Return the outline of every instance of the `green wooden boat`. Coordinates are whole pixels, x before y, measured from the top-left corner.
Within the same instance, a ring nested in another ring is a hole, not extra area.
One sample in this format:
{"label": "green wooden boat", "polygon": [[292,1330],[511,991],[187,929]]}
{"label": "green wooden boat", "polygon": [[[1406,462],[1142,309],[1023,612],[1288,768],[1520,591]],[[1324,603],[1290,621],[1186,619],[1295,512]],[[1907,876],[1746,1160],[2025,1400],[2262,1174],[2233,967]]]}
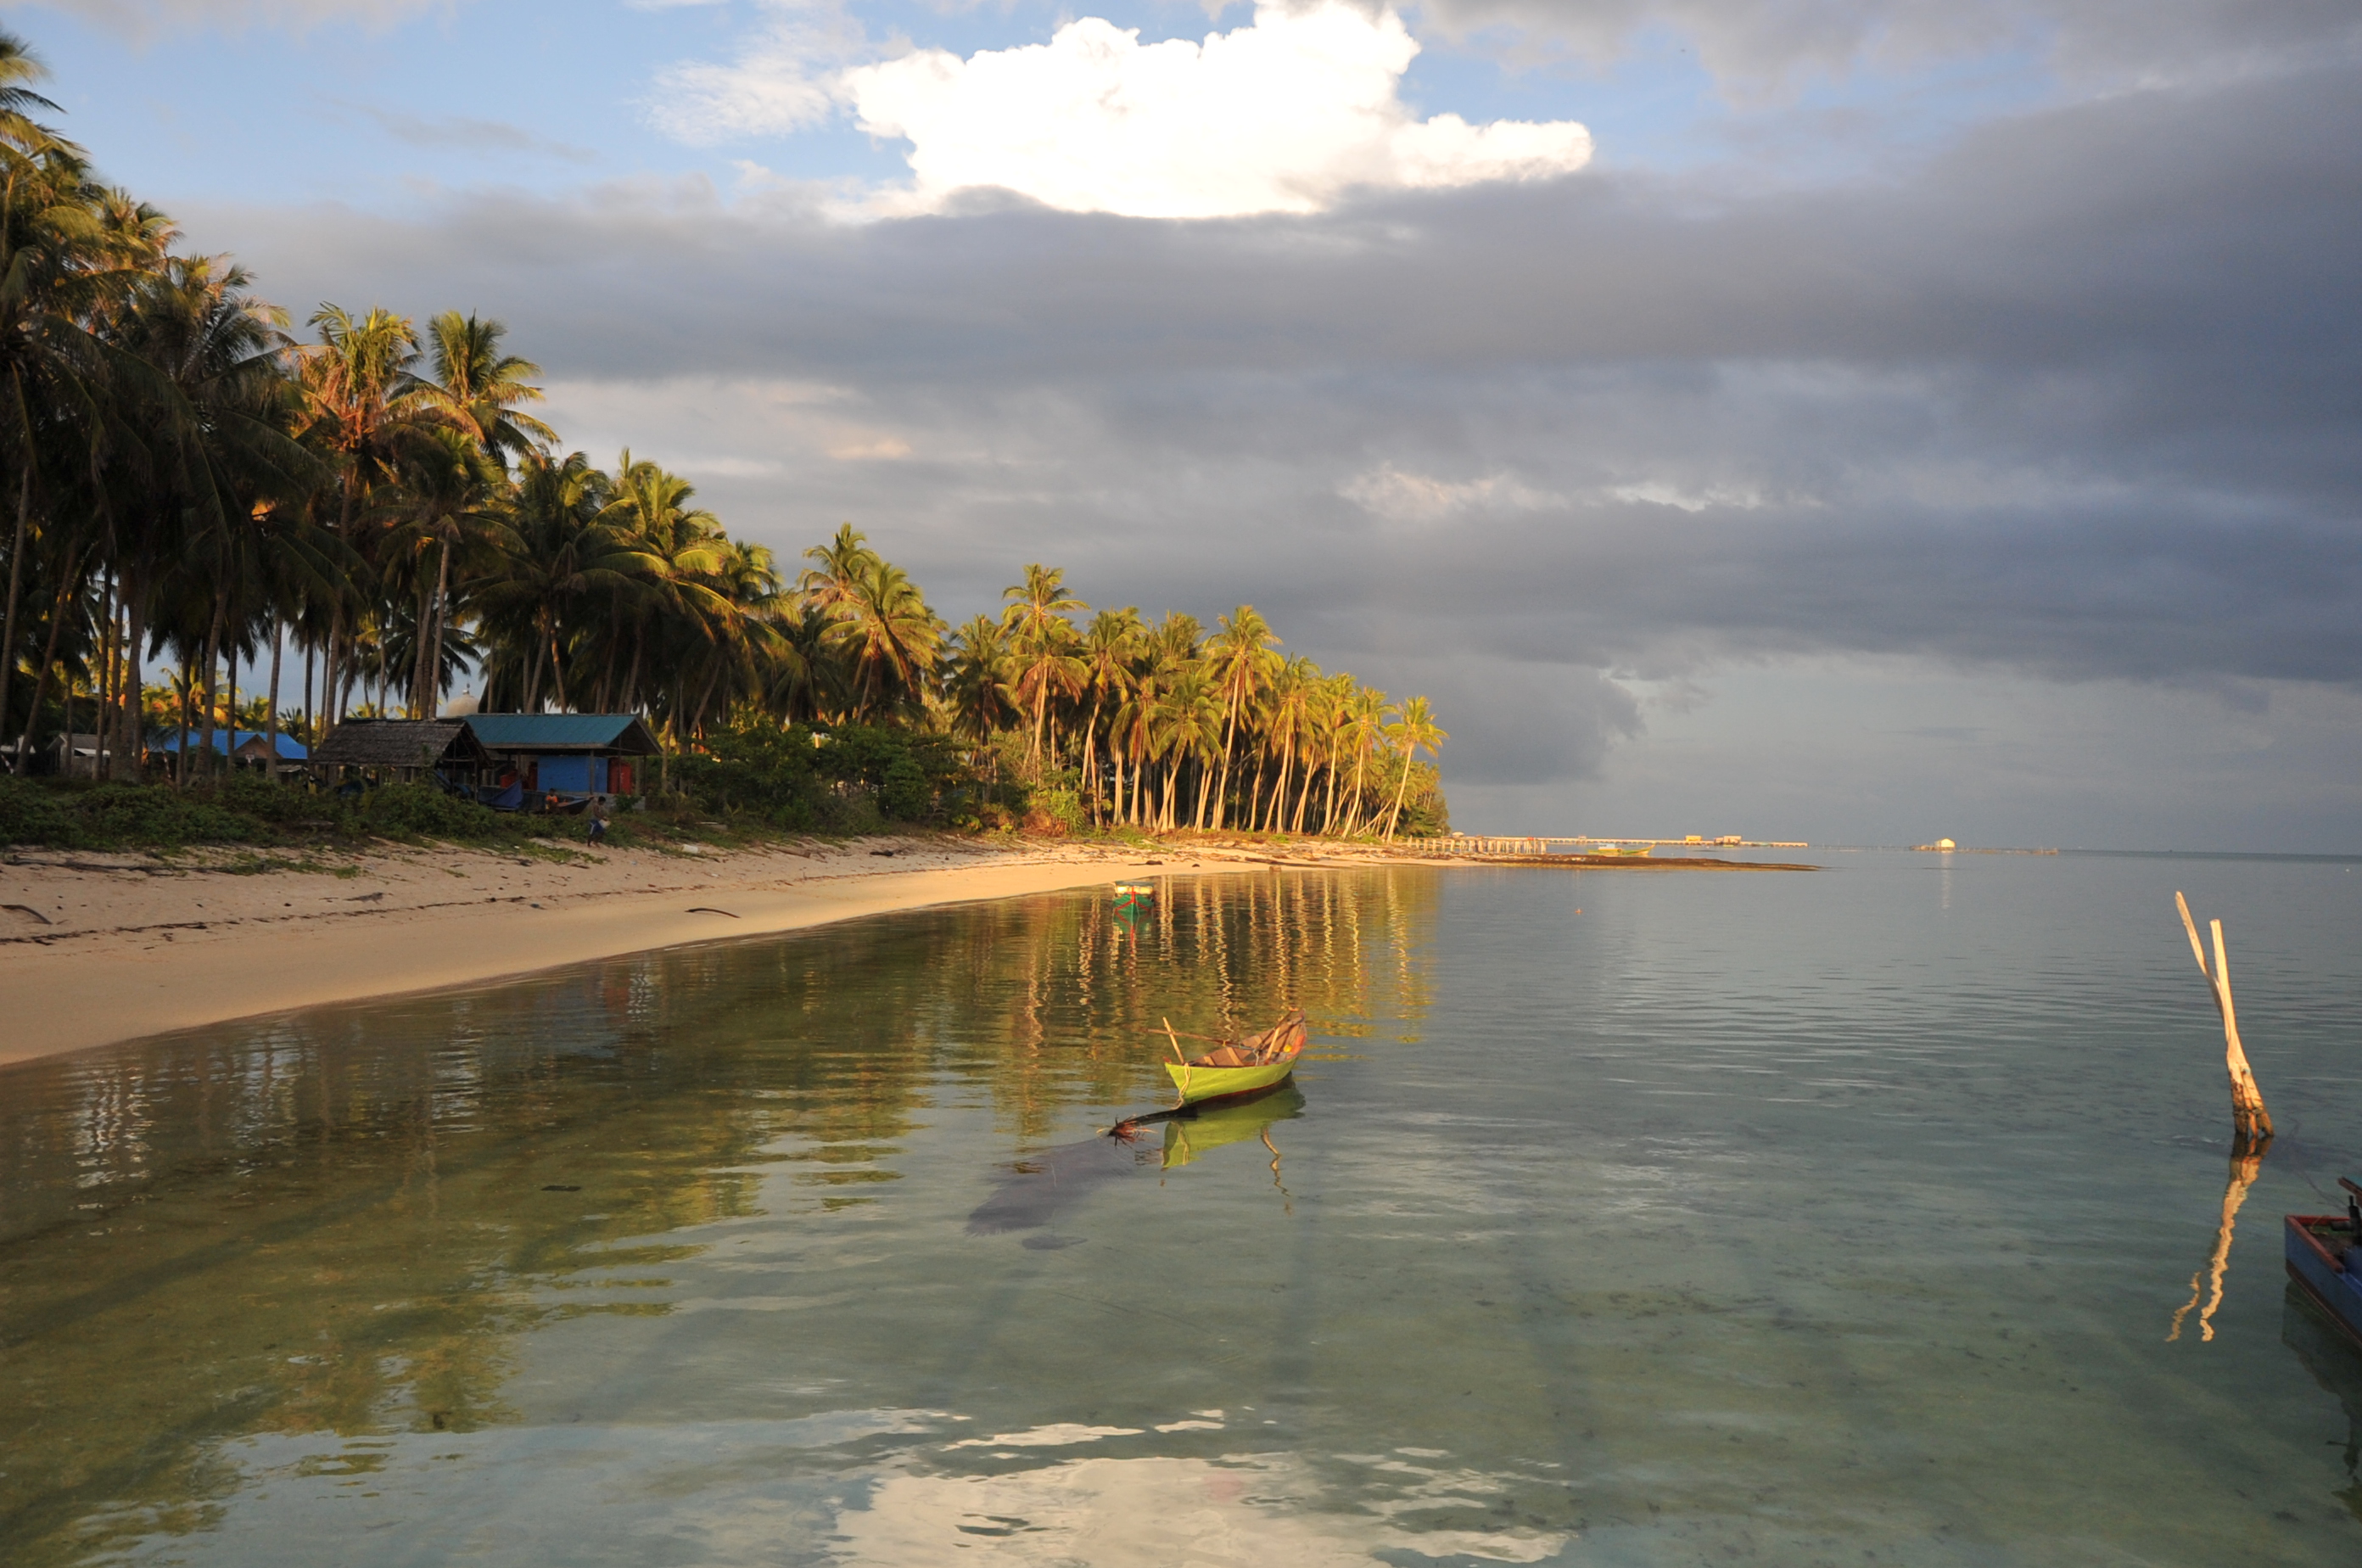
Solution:
{"label": "green wooden boat", "polygon": [[[1287,1079],[1308,1040],[1308,1026],[1303,1011],[1295,1009],[1267,1031],[1198,1056],[1164,1064],[1176,1087],[1182,1105],[1191,1105],[1265,1089]],[[1177,1039],[1174,1048],[1179,1055]]]}

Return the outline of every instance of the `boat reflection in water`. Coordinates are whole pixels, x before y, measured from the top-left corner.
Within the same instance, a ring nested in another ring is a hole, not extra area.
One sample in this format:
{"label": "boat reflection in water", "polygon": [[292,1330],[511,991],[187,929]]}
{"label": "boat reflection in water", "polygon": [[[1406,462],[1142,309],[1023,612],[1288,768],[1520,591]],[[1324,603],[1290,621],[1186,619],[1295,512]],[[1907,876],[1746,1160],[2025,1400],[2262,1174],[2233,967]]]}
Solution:
{"label": "boat reflection in water", "polygon": [[[1054,1225],[1099,1184],[1151,1167],[1167,1172],[1190,1164],[1226,1145],[1259,1138],[1270,1154],[1274,1185],[1279,1186],[1281,1154],[1269,1132],[1273,1123],[1300,1116],[1307,1102],[1292,1080],[1256,1094],[1207,1105],[1158,1111],[1126,1120],[1106,1134],[1039,1151],[1002,1167],[996,1191],[969,1214],[966,1229],[971,1235],[1047,1230],[1051,1234],[1026,1238],[1023,1246],[1045,1250],[1075,1244],[1082,1239],[1058,1236]],[[1162,1150],[1146,1145],[1147,1129],[1163,1123]]]}
{"label": "boat reflection in water", "polygon": [[1281,1154],[1269,1132],[1274,1123],[1301,1116],[1306,1099],[1292,1078],[1255,1096],[1211,1104],[1168,1115],[1164,1121],[1162,1168],[1171,1170],[1188,1164],[1226,1144],[1259,1138],[1269,1152],[1275,1186],[1278,1181]]}
{"label": "boat reflection in water", "polygon": [[2320,1386],[2339,1400],[2349,1425],[2342,1457],[2348,1484],[2335,1495],[2358,1519],[2362,1519],[2362,1354],[2297,1282],[2290,1281],[2284,1292],[2281,1339]]}

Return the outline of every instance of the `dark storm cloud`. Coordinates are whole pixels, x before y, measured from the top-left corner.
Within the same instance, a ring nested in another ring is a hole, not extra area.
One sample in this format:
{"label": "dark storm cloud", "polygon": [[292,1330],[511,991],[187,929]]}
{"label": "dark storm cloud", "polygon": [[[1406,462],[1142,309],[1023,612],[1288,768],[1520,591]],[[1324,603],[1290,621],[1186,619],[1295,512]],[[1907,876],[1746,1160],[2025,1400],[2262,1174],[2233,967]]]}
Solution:
{"label": "dark storm cloud", "polygon": [[[1251,598],[1315,657],[1409,688],[1451,690],[1455,775],[1514,780],[1584,772],[1638,718],[1601,670],[1659,679],[1720,657],[1820,653],[1907,654],[2073,679],[2362,681],[2362,72],[2345,63],[2128,94],[1989,126],[1923,168],[1840,188],[1755,193],[1710,182],[1626,175],[1366,201],[1324,217],[1171,224],[1059,215],[995,200],[956,215],[855,226],[823,221],[785,195],[724,204],[701,186],[613,188],[573,203],[470,197],[416,223],[284,210],[189,214],[201,243],[237,247],[283,300],[483,309],[558,379],[645,383],[645,444],[776,461],[777,477],[695,476],[733,525],[792,550],[853,516],[961,615],[987,605],[1022,559],[1060,560],[1093,602],[1213,612]],[[908,447],[900,461],[828,458],[730,406],[670,411],[662,379],[780,381],[824,390],[835,412]],[[1565,711],[1549,739],[1527,716],[1544,688]]]}

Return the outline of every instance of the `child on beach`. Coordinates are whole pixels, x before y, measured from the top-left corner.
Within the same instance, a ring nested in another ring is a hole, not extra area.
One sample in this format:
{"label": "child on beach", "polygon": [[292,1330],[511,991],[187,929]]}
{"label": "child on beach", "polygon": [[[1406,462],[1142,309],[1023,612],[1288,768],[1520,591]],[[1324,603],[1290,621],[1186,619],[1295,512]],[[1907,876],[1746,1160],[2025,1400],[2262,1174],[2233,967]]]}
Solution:
{"label": "child on beach", "polygon": [[589,823],[588,842],[593,845],[602,842],[607,830],[609,812],[607,798],[603,793],[594,796],[589,810]]}

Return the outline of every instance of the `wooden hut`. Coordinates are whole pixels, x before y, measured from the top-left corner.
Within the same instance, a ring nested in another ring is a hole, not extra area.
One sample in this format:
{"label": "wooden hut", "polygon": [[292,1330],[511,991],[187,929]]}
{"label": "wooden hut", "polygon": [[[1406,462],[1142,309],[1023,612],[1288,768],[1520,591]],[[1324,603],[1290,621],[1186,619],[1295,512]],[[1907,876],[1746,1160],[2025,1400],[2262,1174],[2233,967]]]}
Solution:
{"label": "wooden hut", "polygon": [[547,714],[474,713],[462,719],[490,756],[495,779],[520,787],[523,794],[582,798],[596,794],[630,795],[648,783],[638,759],[659,756],[659,745],[644,722],[635,714]]}
{"label": "wooden hut", "polygon": [[458,720],[347,719],[337,724],[312,752],[309,761],[313,768],[331,772],[355,768],[380,780],[425,781],[436,778],[447,785],[472,790],[489,763],[484,748],[464,723]]}

